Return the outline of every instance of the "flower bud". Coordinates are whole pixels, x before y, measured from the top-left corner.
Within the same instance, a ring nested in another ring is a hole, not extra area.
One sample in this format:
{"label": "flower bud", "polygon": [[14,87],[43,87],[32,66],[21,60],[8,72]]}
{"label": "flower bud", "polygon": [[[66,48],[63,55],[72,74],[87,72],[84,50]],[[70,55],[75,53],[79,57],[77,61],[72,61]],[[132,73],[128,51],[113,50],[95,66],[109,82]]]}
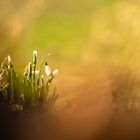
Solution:
{"label": "flower bud", "polygon": [[9,54],[7,58],[8,60],[8,66],[9,68],[13,67],[12,62],[12,60]]}
{"label": "flower bud", "polygon": [[51,73],[51,70],[47,63],[45,65],[45,73],[48,77]]}
{"label": "flower bud", "polygon": [[35,64],[36,66],[37,60],[37,51],[35,49],[33,52],[33,64]]}

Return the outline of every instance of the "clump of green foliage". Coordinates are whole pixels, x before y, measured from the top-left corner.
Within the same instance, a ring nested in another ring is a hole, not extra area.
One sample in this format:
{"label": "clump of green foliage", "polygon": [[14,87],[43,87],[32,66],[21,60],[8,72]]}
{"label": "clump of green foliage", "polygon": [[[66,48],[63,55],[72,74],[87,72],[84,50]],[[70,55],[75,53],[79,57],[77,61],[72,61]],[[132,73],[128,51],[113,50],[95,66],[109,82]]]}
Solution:
{"label": "clump of green foliage", "polygon": [[[25,69],[25,70],[23,75],[19,75],[15,70],[10,56],[7,56],[1,64],[0,69],[0,109],[8,110],[13,111],[26,111],[34,109],[42,108],[45,102],[49,105],[53,105],[55,102],[58,96],[56,93],[56,88],[54,88],[53,94],[49,94],[49,88],[51,84],[52,81],[58,73],[58,70],[56,69],[52,72],[46,60],[48,58],[46,57],[45,56],[40,64],[39,70],[37,70],[37,51],[33,51],[32,62],[30,62]],[[41,70],[44,69],[44,72]]]}

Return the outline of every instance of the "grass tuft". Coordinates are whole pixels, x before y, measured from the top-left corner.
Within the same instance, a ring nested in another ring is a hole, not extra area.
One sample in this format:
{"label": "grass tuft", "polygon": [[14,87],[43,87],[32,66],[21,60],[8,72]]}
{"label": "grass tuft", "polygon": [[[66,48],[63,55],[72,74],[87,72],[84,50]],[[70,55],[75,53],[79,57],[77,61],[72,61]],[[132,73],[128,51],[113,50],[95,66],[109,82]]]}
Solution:
{"label": "grass tuft", "polygon": [[[11,57],[8,55],[3,61],[0,66],[0,109],[14,111],[26,111],[34,109],[39,109],[43,107],[45,102],[50,106],[54,105],[56,100],[58,96],[56,93],[56,88],[54,88],[54,91],[52,95],[49,95],[49,88],[53,80],[56,76],[58,74],[58,70],[56,69],[52,72],[51,69],[48,64],[46,60],[47,56],[42,59],[39,69],[37,69],[37,51],[34,51],[33,54],[32,58],[32,62],[29,62],[24,71],[23,75],[19,75],[15,70]],[[44,68],[44,73],[43,71]]]}

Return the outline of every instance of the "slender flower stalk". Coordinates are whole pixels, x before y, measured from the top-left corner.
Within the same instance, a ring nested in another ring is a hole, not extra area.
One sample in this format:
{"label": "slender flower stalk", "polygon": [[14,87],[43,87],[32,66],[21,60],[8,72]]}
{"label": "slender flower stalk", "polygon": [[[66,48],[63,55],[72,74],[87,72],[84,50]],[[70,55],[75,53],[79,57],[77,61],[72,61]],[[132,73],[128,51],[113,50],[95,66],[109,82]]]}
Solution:
{"label": "slender flower stalk", "polygon": [[45,85],[44,84],[44,76],[42,74],[41,79],[41,86]]}
{"label": "slender flower stalk", "polygon": [[10,91],[11,91],[11,95],[9,92],[8,98],[9,96],[10,102],[11,104],[14,100],[14,87],[13,83],[14,79],[14,72],[12,62],[12,60],[9,54],[7,57],[8,66],[7,73],[8,79],[7,79],[9,84],[8,89]]}
{"label": "slender flower stalk", "polygon": [[32,61],[33,69],[33,88],[34,96],[36,93],[36,86],[35,88],[36,84],[36,71],[37,57],[37,51],[35,49],[33,52],[33,63]]}

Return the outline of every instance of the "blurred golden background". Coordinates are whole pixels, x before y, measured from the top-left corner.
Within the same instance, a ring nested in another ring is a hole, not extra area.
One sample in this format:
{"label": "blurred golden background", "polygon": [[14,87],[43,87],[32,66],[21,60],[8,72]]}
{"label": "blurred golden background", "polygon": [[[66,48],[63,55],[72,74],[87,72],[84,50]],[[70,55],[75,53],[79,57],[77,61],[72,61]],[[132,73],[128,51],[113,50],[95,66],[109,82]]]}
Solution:
{"label": "blurred golden background", "polygon": [[[69,66],[72,70],[72,66],[83,65],[87,65],[95,63],[99,61],[107,63],[113,63],[120,59],[127,60],[134,56],[139,56],[138,51],[139,53],[139,40],[140,28],[139,30],[140,19],[139,15],[140,11],[139,8],[140,4],[139,0],[109,0],[105,1],[99,0],[86,0],[88,1],[80,0],[39,0],[26,0],[18,1],[2,0],[0,3],[0,48],[1,60],[5,55],[9,54],[13,55],[13,58],[17,66],[23,67],[34,49],[38,50],[40,54],[40,58],[48,53],[51,53],[53,61],[66,67]],[[16,58],[20,57],[20,61]]]}
{"label": "blurred golden background", "polygon": [[[88,75],[90,70],[94,69],[96,71],[97,66],[100,69],[117,66],[124,65],[128,67],[134,67],[131,69],[138,69],[140,44],[139,36],[140,36],[140,0],[105,0],[107,1],[99,0],[70,0],[24,0],[18,1],[2,0],[0,3],[0,57],[1,61],[8,53],[12,56],[16,68],[22,72],[24,67],[28,62],[34,49],[38,50],[39,57],[39,61],[50,52],[51,55],[48,60],[49,62],[60,69],[60,76],[62,81],[70,78],[73,81],[68,81],[63,83],[70,83],[74,86],[73,82],[79,81],[78,73],[83,75],[83,72]],[[80,77],[80,81],[85,78]]]}
{"label": "blurred golden background", "polygon": [[[112,73],[116,75],[121,72],[127,73],[133,73],[137,78],[140,70],[139,68],[140,56],[139,58],[140,47],[140,0],[83,0],[11,0],[0,0],[0,60],[2,60],[5,56],[9,54],[12,56],[16,69],[21,72],[30,59],[34,49],[38,50],[39,61],[49,53],[51,54],[47,62],[53,66],[56,66],[59,70],[59,75],[55,82],[58,86],[58,92],[60,96],[57,104],[66,104],[74,106],[74,110],[81,110],[80,114],[76,114],[77,118],[82,117],[79,121],[83,122],[85,118],[95,117],[92,123],[96,123],[99,128],[99,121],[110,117],[110,100]],[[101,110],[108,112],[103,115]],[[95,119],[99,117],[101,117],[98,121]],[[84,106],[80,105],[84,103]],[[97,109],[94,109],[96,105]]]}

